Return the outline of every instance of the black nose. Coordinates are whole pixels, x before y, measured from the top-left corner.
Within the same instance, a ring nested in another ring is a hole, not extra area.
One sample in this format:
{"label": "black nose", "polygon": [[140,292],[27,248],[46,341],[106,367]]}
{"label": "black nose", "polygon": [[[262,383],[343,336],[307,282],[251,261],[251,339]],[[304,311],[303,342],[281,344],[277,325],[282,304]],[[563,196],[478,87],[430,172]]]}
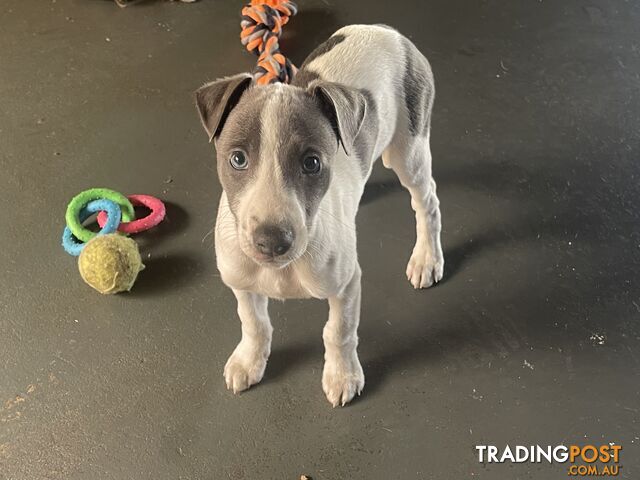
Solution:
{"label": "black nose", "polygon": [[291,229],[273,225],[262,225],[257,227],[253,236],[256,249],[264,255],[268,255],[273,257],[282,255],[289,250],[293,242],[293,233]]}

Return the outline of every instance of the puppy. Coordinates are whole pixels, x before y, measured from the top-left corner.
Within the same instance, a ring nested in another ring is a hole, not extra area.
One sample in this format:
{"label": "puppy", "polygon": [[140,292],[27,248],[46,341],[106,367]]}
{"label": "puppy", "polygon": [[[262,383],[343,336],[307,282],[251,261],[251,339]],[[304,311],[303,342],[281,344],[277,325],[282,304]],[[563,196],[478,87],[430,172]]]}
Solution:
{"label": "puppy", "polygon": [[224,283],[231,288],[237,299],[243,337],[223,368],[227,388],[239,393],[262,379],[270,352],[272,329],[268,313],[268,298],[327,298],[331,310],[323,334],[325,358],[322,380],[323,390],[332,406],[345,405],[364,388],[364,375],[357,353],[361,292],[361,270],[357,259],[355,221],[361,195],[375,160],[381,156],[385,166],[393,170],[409,193],[416,220],[416,242],[405,272],[414,288],[428,287],[442,279],[444,263],[440,239],[441,218],[431,166],[430,121],[434,95],[433,77],[428,61],[408,39],[390,27],[355,25],[340,29],[307,57],[291,84],[254,85],[251,74],[241,74],[208,83],[196,91],[196,103],[204,128],[216,147],[218,175],[223,188],[215,231],[216,262]]}

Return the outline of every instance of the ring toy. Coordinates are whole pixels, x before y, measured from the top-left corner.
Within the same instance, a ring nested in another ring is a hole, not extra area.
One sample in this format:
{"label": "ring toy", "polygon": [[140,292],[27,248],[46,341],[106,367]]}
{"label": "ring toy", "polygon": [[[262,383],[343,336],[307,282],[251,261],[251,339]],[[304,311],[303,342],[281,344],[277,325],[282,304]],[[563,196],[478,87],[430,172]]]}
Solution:
{"label": "ring toy", "polygon": [[[164,203],[156,197],[136,194],[127,196],[128,200],[135,206],[142,206],[151,210],[151,213],[142,218],[127,222],[121,222],[118,231],[128,234],[133,234],[142,232],[154,227],[160,223],[165,218],[166,210]],[[98,224],[102,227],[107,220],[108,215],[104,212],[100,212],[97,218]]]}
{"label": "ring toy", "polygon": [[[106,212],[106,221],[97,235],[101,235],[110,234],[116,232],[120,222],[121,214],[121,209],[119,205],[111,200],[103,199],[99,199],[90,202],[80,210],[78,215],[80,222],[84,222],[88,218],[94,213],[99,212]],[[65,227],[62,237],[62,245],[66,252],[74,256],[79,256],[86,244],[78,241],[71,231],[69,227]]]}
{"label": "ring toy", "polygon": [[85,243],[97,235],[95,233],[83,227],[80,219],[79,214],[83,207],[93,200],[106,199],[118,204],[120,207],[122,217],[121,221],[129,222],[135,218],[134,207],[124,195],[110,189],[104,188],[94,188],[82,192],[74,197],[69,204],[66,211],[65,218],[68,227],[73,235],[79,240]]}

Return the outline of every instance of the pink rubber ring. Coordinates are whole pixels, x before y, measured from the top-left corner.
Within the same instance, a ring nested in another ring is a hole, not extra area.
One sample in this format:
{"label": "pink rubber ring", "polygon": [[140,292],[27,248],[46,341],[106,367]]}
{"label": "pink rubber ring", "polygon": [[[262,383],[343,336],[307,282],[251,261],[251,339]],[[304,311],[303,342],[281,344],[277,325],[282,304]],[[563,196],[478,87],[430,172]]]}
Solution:
{"label": "pink rubber ring", "polygon": [[[118,230],[123,233],[130,234],[140,233],[156,226],[164,219],[166,212],[165,206],[161,200],[152,196],[135,194],[126,196],[134,206],[142,206],[151,210],[151,213],[145,217],[128,222],[120,223]],[[107,219],[106,212],[100,211],[97,217],[97,221],[101,228],[105,224]]]}

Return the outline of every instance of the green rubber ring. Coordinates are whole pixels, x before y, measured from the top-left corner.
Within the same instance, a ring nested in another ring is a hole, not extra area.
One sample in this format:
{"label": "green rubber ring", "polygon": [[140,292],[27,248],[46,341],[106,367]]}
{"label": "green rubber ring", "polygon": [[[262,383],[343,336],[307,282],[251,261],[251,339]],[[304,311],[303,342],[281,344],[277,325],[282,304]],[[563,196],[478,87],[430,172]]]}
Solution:
{"label": "green rubber ring", "polygon": [[97,235],[96,233],[83,227],[79,217],[79,213],[83,206],[94,200],[103,199],[107,199],[116,203],[121,207],[122,215],[122,222],[128,222],[135,219],[135,213],[134,208],[130,201],[123,195],[113,190],[105,188],[94,188],[82,192],[74,197],[69,204],[66,211],[65,218],[67,225],[75,237],[82,242],[87,242]]}

